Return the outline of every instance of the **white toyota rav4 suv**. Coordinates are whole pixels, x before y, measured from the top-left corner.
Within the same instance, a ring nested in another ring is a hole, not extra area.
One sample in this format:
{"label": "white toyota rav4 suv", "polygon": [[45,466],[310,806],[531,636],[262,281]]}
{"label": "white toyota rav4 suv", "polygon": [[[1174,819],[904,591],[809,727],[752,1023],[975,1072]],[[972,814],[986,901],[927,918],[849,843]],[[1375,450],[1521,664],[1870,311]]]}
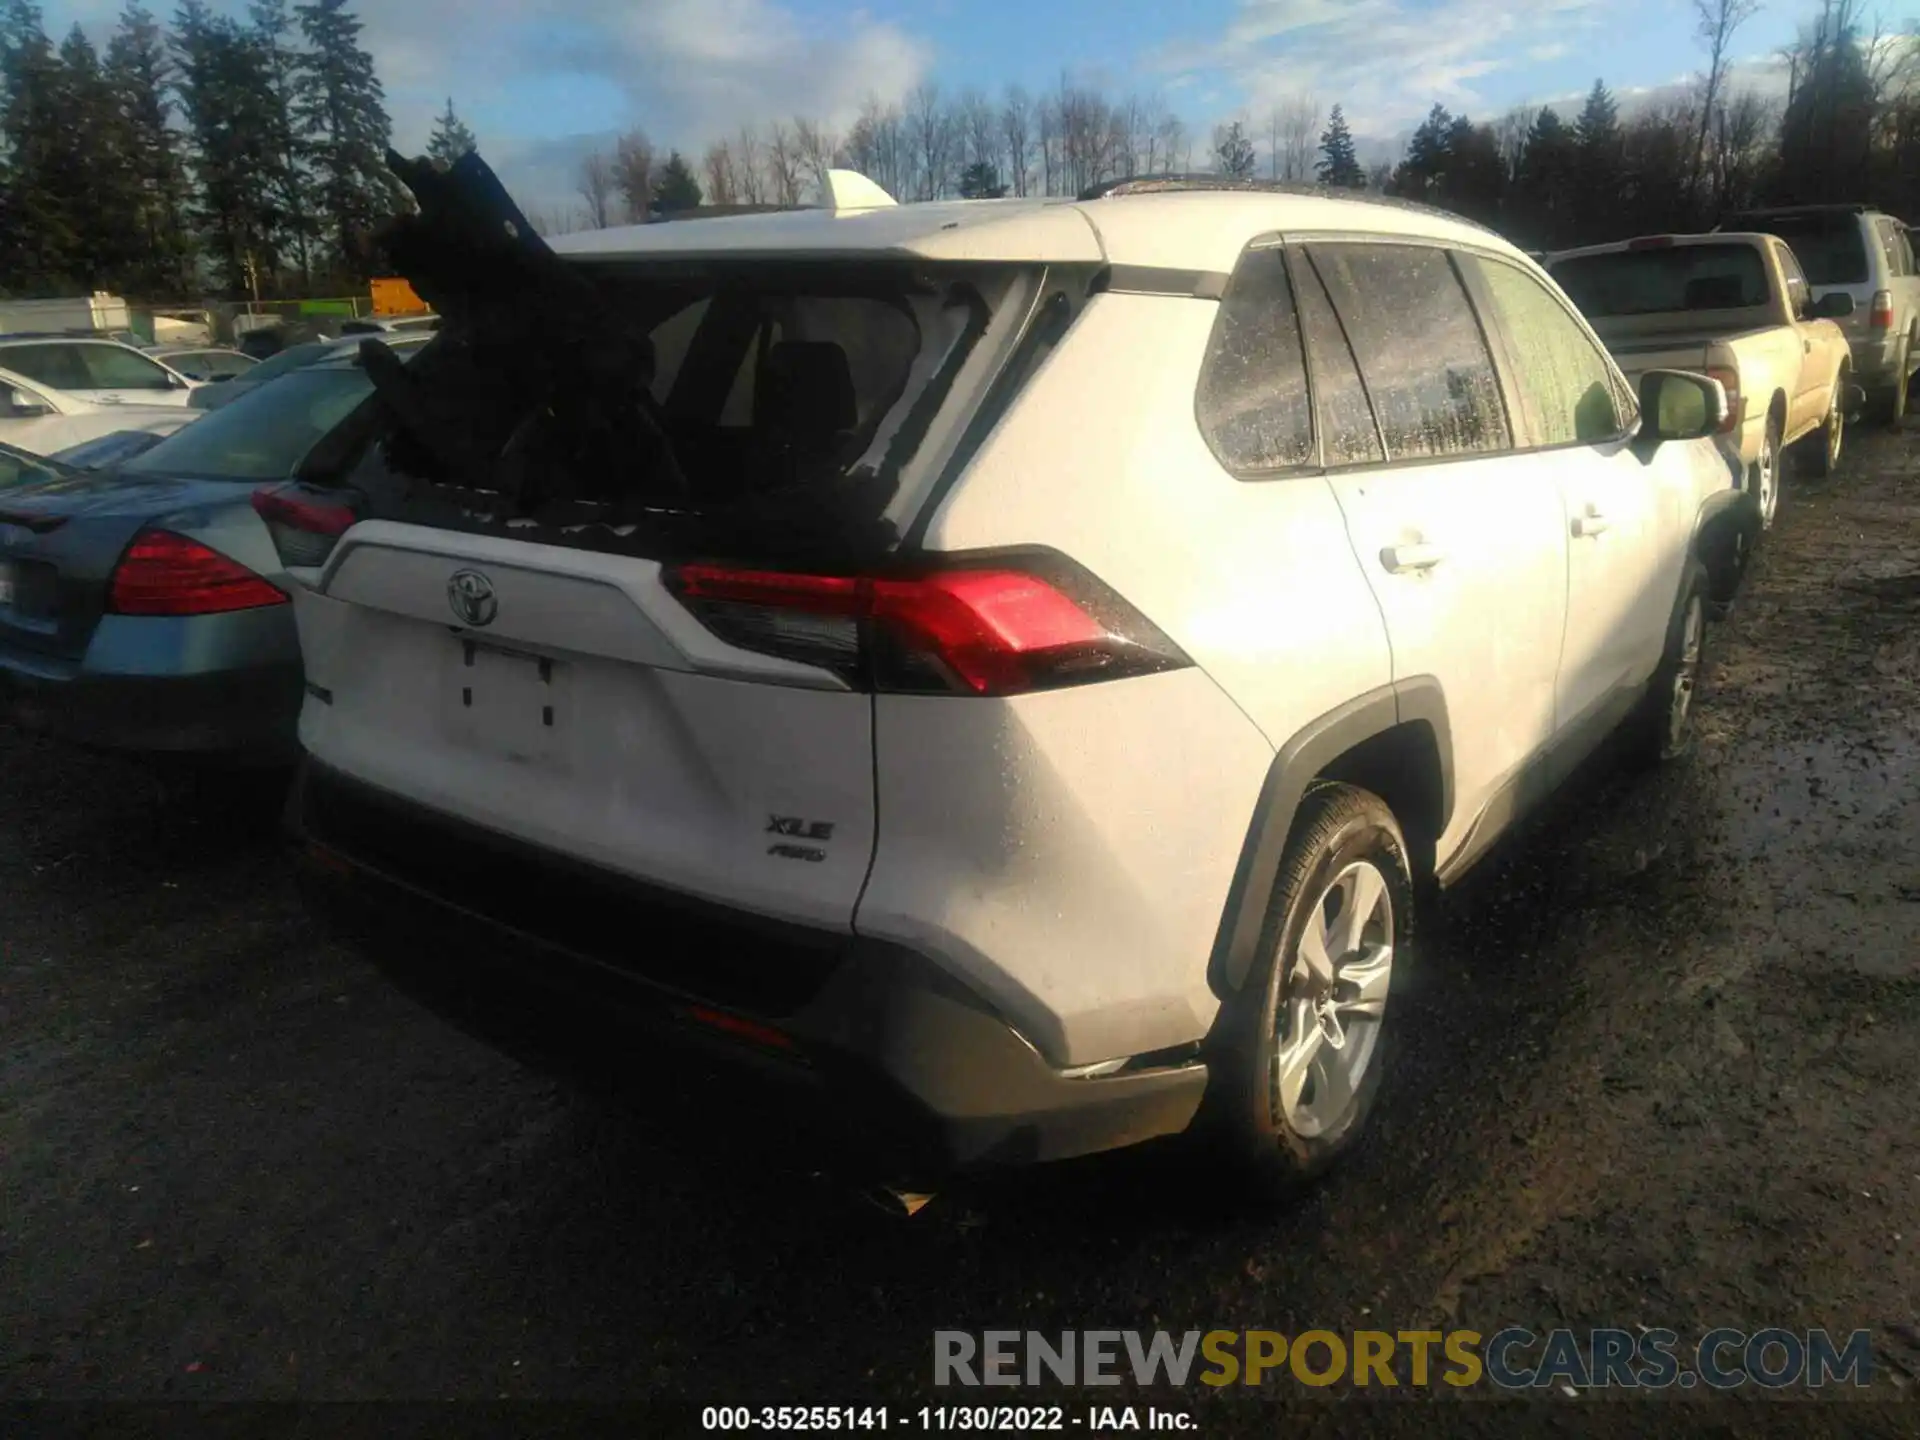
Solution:
{"label": "white toyota rav4 suv", "polygon": [[388,962],[566,995],[581,1026],[616,1023],[635,1057],[677,1037],[759,1061],[901,1169],[1051,1159],[1201,1127],[1265,1184],[1311,1175],[1360,1134],[1389,1055],[1418,882],[1450,882],[1617,726],[1650,758],[1683,749],[1707,606],[1725,595],[1749,510],[1716,432],[1726,399],[1709,378],[1656,371],[1635,396],[1574,309],[1534,263],[1490,232],[1436,212],[1359,199],[1140,181],[1081,198],[806,211],[608,230],[540,244],[457,188],[411,172],[422,210],[392,245],[444,329],[412,366],[377,363],[378,396],[316,450],[296,483],[257,499],[291,568],[307,672],[303,768],[288,809],[309,896]]}

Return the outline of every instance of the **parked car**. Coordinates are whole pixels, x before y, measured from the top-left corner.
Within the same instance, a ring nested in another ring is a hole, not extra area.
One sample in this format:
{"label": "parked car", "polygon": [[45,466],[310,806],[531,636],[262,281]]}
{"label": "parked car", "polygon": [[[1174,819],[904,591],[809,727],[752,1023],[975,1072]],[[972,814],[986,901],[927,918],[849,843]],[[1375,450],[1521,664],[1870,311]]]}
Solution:
{"label": "parked car", "polygon": [[57,458],[39,455],[5,444],[0,444],[0,491],[60,478],[69,473],[71,468]]}
{"label": "parked car", "polygon": [[908,1172],[1093,1152],[1201,1125],[1264,1188],[1318,1172],[1362,1134],[1395,1039],[1418,881],[1454,882],[1612,731],[1649,761],[1686,748],[1708,604],[1750,502],[1715,435],[1727,398],[1711,378],[1653,371],[1631,388],[1570,302],[1526,256],[1487,230],[1416,206],[1160,183],[1073,202],[921,205],[639,226],[553,242],[438,208],[446,180],[421,178],[421,210],[391,242],[417,289],[488,264],[472,235],[519,234],[512,332],[469,331],[472,349],[429,350],[360,433],[263,500],[290,571],[308,676],[291,818],[311,904],[403,976],[439,969],[470,996],[489,982],[523,1003],[557,990],[576,1046],[604,1019],[632,1027],[623,1056],[702,1041],[791,1083]]}
{"label": "parked car", "polygon": [[197,412],[172,405],[94,404],[5,370],[0,370],[0,440],[35,453],[52,453],[106,435],[136,430],[170,433],[197,419]]}
{"label": "parked car", "polygon": [[197,382],[130,345],[107,339],[68,337],[0,337],[0,367],[25,376],[40,385],[58,389],[80,401],[96,405],[129,403],[153,406],[183,406]]}
{"label": "parked car", "polygon": [[[221,384],[203,387],[194,393],[188,403],[197,409],[216,410],[230,404],[246,393],[287,373],[331,357],[349,356],[355,353],[363,336],[345,340],[313,341],[293,346],[256,365],[251,369]],[[398,353],[410,353],[432,337],[427,335],[392,336],[385,342]]]}
{"label": "parked car", "polygon": [[355,355],[347,355],[285,375],[104,472],[69,474],[0,491],[0,715],[84,744],[134,751],[184,753],[242,762],[284,762],[292,757],[302,681],[297,637],[274,543],[250,500],[256,486],[285,479],[315,442],[366,399],[372,388]]}
{"label": "parked car", "polygon": [[1817,303],[1840,292],[1852,296],[1856,308],[1841,321],[1851,345],[1855,373],[1881,419],[1897,425],[1906,412],[1912,374],[1920,364],[1920,276],[1910,230],[1900,221],[1867,205],[1808,206],[1744,212],[1731,218],[1722,228],[1766,232],[1786,240],[1801,262]]}
{"label": "parked car", "polygon": [[170,368],[201,384],[227,381],[246,373],[261,362],[237,350],[220,347],[197,346],[193,347],[156,347],[148,352]]}
{"label": "parked car", "polygon": [[1661,235],[1562,252],[1553,258],[1550,272],[1581,309],[1630,379],[1653,370],[1693,370],[1719,379],[1729,395],[1728,433],[1735,438],[1764,527],[1772,524],[1780,496],[1783,454],[1794,445],[1812,474],[1829,474],[1842,454],[1847,415],[1863,401],[1854,386],[1849,344],[1838,322],[1852,312],[1852,298],[1840,291],[1815,302],[1794,252],[1769,234],[1718,233],[1692,236]]}

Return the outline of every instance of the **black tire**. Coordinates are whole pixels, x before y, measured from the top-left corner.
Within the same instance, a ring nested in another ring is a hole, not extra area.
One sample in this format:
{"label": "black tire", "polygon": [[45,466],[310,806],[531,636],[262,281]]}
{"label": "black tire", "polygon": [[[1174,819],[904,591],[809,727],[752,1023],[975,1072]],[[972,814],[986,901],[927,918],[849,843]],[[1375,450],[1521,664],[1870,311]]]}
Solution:
{"label": "black tire", "polygon": [[1763,453],[1751,469],[1749,484],[1759,510],[1762,532],[1772,528],[1777,513],[1782,481],[1782,424],[1778,417],[1770,417],[1763,442]]}
{"label": "black tire", "polygon": [[[1200,1129],[1216,1156],[1259,1197],[1271,1199],[1294,1194],[1346,1154],[1363,1134],[1392,1054],[1392,997],[1403,974],[1414,915],[1414,893],[1405,839],[1390,808],[1370,791],[1324,782],[1311,787],[1296,819],[1271,899],[1257,959],[1239,993],[1224,1009],[1210,1054],[1212,1075]],[[1295,1068],[1307,1078],[1290,1107],[1279,1093],[1283,1028],[1299,1040],[1294,1052],[1313,1058]],[[1320,949],[1333,960],[1334,984],[1306,972],[1301,943],[1311,924],[1336,940]],[[1333,956],[1342,922],[1357,912],[1362,928],[1357,946]],[[1363,896],[1360,910],[1338,908],[1355,892]],[[1376,956],[1382,942],[1389,950],[1384,980]],[[1366,990],[1342,972],[1369,972]],[[1306,1123],[1315,1107],[1326,1110],[1324,1123]],[[1325,1066],[1340,1064],[1338,1087]],[[1385,904],[1369,898],[1375,880]],[[1311,1026],[1297,1024],[1309,1010],[1316,1016]],[[1337,1045],[1326,1038],[1330,1029],[1345,1036]],[[1363,1013],[1378,997],[1378,1017]],[[1321,1060],[1324,1052],[1347,1059]]]}
{"label": "black tire", "polygon": [[1828,478],[1835,474],[1844,450],[1846,427],[1844,399],[1850,377],[1843,371],[1836,381],[1827,416],[1821,427],[1797,444],[1797,470],[1811,478]]}
{"label": "black tire", "polygon": [[1662,658],[1628,724],[1629,759],[1647,768],[1680,760],[1692,750],[1694,739],[1694,706],[1704,666],[1707,608],[1711,602],[1708,574],[1700,560],[1691,559],[1683,581],[1680,600],[1671,619]]}

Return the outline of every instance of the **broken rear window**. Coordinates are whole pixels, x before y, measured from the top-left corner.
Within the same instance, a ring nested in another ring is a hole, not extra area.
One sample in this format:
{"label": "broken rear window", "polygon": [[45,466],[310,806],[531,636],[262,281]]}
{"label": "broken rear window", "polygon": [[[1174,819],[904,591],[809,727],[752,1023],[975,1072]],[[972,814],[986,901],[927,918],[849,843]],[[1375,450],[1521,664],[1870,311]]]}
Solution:
{"label": "broken rear window", "polygon": [[408,374],[381,382],[382,425],[352,471],[352,482],[373,498],[377,514],[458,527],[551,528],[659,540],[678,530],[697,536],[875,522],[990,314],[985,296],[1005,288],[975,267],[772,263],[763,261],[586,269],[595,302],[550,317],[525,304],[480,312],[471,325],[447,329]]}

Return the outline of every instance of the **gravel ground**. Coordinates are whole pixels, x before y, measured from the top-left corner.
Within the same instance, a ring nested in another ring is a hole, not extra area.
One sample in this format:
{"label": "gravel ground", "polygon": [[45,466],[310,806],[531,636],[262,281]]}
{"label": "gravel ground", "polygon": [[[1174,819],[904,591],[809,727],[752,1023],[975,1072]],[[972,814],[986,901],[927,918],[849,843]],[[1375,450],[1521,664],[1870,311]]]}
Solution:
{"label": "gravel ground", "polygon": [[[1591,774],[1428,918],[1419,987],[1402,1016],[1408,1047],[1371,1144],[1309,1199],[1280,1214],[1229,1210],[1177,1145],[969,1184],[907,1221],[885,1216],[798,1165],[772,1133],[705,1134],[684,1100],[672,1121],[538,1078],[426,1013],[304,922],[277,849],[274,794],[258,782],[179,781],[0,730],[0,1398],[104,1400],[655,1399],[656,1430],[698,1427],[697,1406],[746,1398],[927,1404],[935,1328],[1374,1328],[1649,1325],[1695,1335],[1717,1325],[1875,1330],[1875,1387],[1849,1404],[1645,1401],[1657,1414],[1606,1413],[1630,1434],[1714,1421],[1729,1431],[1920,1434],[1920,1152],[1913,1121],[1920,1036],[1920,436],[1860,432],[1839,480],[1795,486],[1732,620],[1717,629],[1698,753],[1650,780]],[[1440,1418],[1420,1404],[1354,1408],[1272,1385],[1250,1397],[1195,1390],[1133,1398],[1194,1412],[1204,1433],[1303,1431],[1431,1434]],[[1448,1432],[1492,1432],[1541,1418],[1519,1403],[1463,1403],[1443,1417]],[[1593,1419],[1603,1398],[1557,1402],[1559,1420]]]}

